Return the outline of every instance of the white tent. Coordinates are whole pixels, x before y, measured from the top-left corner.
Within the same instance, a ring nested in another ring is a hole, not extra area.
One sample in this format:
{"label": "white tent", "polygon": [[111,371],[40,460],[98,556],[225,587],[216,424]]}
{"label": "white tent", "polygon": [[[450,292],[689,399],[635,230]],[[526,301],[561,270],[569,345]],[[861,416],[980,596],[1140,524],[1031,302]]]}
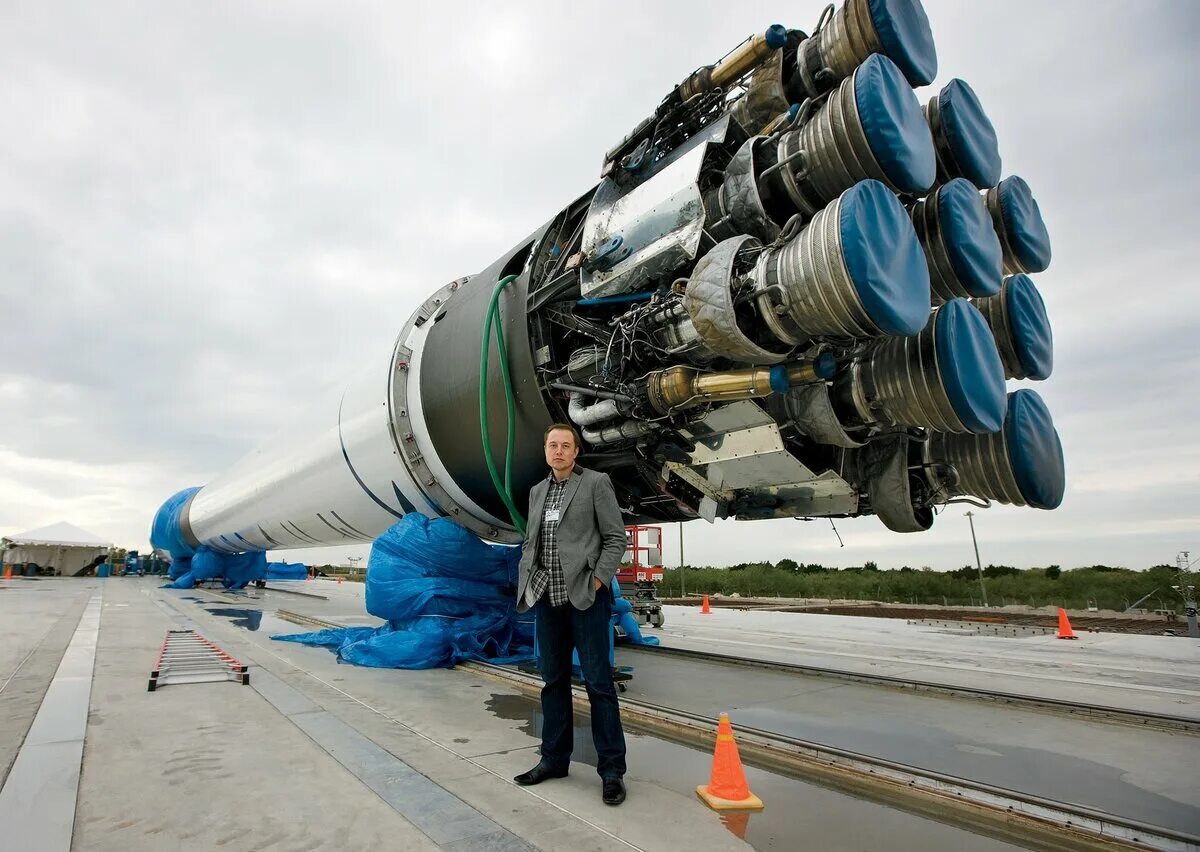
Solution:
{"label": "white tent", "polygon": [[20,566],[31,563],[43,568],[52,568],[57,575],[74,576],[94,562],[96,558],[109,552],[111,542],[64,521],[22,533],[0,538],[0,559],[5,564]]}

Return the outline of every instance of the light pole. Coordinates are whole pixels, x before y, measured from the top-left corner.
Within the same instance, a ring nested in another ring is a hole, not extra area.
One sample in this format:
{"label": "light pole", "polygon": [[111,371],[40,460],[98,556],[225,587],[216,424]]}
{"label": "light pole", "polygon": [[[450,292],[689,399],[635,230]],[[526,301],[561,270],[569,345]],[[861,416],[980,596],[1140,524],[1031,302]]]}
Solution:
{"label": "light pole", "polygon": [[969,521],[974,548],[981,590],[982,604],[984,608],[988,607],[986,591],[976,536],[973,523],[974,512],[968,510],[965,514]]}
{"label": "light pole", "polygon": [[1189,571],[1192,563],[1189,561],[1190,551],[1181,551],[1177,556],[1177,564],[1179,571],[1180,584],[1172,587],[1184,598],[1185,606],[1185,614],[1187,618],[1189,637],[1200,637],[1200,630],[1197,619],[1197,604],[1195,596],[1195,585],[1190,582],[1191,578]]}

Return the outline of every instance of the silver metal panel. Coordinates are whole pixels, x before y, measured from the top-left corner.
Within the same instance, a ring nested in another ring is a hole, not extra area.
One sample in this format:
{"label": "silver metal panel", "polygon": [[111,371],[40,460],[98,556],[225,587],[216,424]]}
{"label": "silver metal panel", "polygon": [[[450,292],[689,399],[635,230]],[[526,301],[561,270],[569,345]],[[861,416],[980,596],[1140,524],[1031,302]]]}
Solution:
{"label": "silver metal panel", "polygon": [[707,473],[709,480],[720,487],[738,490],[744,489],[767,490],[777,485],[807,482],[815,478],[813,473],[786,450],[782,449],[776,452],[757,453],[744,457],[718,462],[708,465]]}
{"label": "silver metal panel", "polygon": [[699,422],[703,428],[694,424],[689,434],[699,439],[706,433],[721,433],[771,424],[775,422],[766,412],[752,401],[738,401],[713,409]]}
{"label": "silver metal panel", "polygon": [[[776,424],[768,424],[761,426],[727,432],[711,437],[706,443],[698,443],[695,451],[689,455],[693,465],[703,465],[748,458],[756,455],[776,453],[784,449]],[[781,481],[777,477],[771,481]]]}
{"label": "silver metal panel", "polygon": [[814,474],[786,450],[777,425],[768,414],[752,402],[743,401],[716,409],[691,429],[691,433],[696,442],[696,450],[690,454],[692,467],[705,467],[705,476],[712,486],[723,491],[764,488],[779,484],[807,482],[815,478]]}
{"label": "silver metal panel", "polygon": [[691,139],[648,179],[626,192],[614,180],[606,179],[597,188],[585,226],[582,249],[586,257],[615,236],[623,237],[622,247],[630,249],[632,253],[609,271],[583,272],[581,290],[586,297],[597,297],[635,290],[670,273],[697,257],[704,229],[705,213],[698,178],[710,142],[723,142],[728,129],[729,117],[724,116]]}
{"label": "silver metal panel", "polygon": [[361,372],[342,390],[329,396],[304,415],[293,419],[286,438],[281,436],[262,445],[196,494],[189,511],[191,528],[200,541],[220,550],[264,550],[371,541],[412,508],[433,516],[433,512],[394,451],[386,395],[391,359],[390,351]]}
{"label": "silver metal panel", "polygon": [[716,503],[733,503],[735,498],[773,497],[777,505],[758,511],[749,509],[739,510],[736,516],[743,519],[845,514],[857,511],[858,495],[854,488],[831,470],[816,475],[787,450],[775,421],[754,402],[742,401],[714,409],[689,432],[696,442],[696,449],[690,456],[690,467],[670,463],[670,468]]}

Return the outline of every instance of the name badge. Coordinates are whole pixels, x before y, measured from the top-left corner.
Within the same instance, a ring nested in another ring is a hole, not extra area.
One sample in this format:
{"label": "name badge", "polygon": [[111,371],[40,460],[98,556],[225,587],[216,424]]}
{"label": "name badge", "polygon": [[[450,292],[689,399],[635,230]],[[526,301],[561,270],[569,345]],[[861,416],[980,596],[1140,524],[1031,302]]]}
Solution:
{"label": "name badge", "polygon": [[545,510],[544,519],[545,522],[559,522],[561,512],[559,509]]}

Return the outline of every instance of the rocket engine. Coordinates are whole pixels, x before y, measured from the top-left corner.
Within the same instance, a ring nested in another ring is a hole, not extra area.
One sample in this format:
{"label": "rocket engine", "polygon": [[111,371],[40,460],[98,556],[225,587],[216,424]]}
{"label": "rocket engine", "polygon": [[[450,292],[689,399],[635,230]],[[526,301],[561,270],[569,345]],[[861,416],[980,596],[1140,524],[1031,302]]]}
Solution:
{"label": "rocket engine", "polygon": [[256,450],[211,483],[168,499],[154,522],[154,544],[184,555],[201,546],[228,553],[370,541],[406,513],[447,516],[492,542],[520,541],[526,492],[545,473],[541,434],[552,421],[572,421],[583,435],[581,464],[610,474],[628,522],[876,515],[892,531],[928,530],[937,506],[960,499],[1056,508],[1065,492],[1062,447],[1045,403],[1029,388],[1006,393],[1006,379],[1045,379],[1052,369],[1052,335],[1042,300],[1029,274],[1047,269],[1051,246],[1036,202],[1025,180],[1002,176],[996,133],[972,88],[956,78],[922,106],[912,88],[931,83],[938,67],[930,26],[918,0],[849,0],[823,15],[812,33],[774,25],[683,80],[603,158],[598,184],[483,270],[440,286],[407,320],[392,347],[302,421],[291,436]]}

